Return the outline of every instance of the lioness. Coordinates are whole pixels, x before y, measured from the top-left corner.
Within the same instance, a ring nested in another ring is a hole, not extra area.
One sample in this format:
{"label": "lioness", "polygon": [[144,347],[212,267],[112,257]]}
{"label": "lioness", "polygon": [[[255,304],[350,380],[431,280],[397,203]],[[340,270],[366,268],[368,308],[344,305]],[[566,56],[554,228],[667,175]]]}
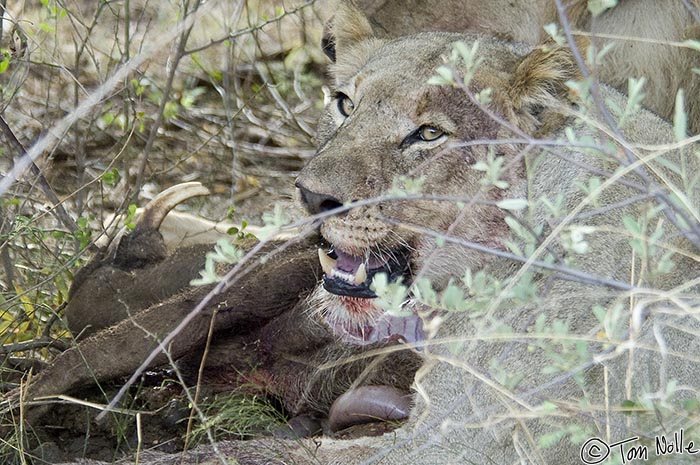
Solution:
{"label": "lioness", "polygon": [[[350,441],[325,440],[319,445],[265,441],[220,443],[215,450],[199,450],[187,456],[190,463],[218,463],[220,452],[244,463],[429,464],[456,463],[577,463],[582,456],[590,464],[604,448],[631,438],[652,457],[655,435],[674,442],[673,433],[684,430],[686,445],[697,434],[691,430],[699,386],[696,359],[699,344],[692,291],[697,282],[698,207],[696,146],[674,142],[674,130],[665,122],[646,110],[636,110],[620,131],[607,125],[604,107],[590,103],[585,86],[565,84],[580,77],[573,55],[565,46],[551,46],[534,50],[477,34],[424,33],[387,41],[376,38],[366,18],[352,7],[340,10],[334,29],[338,58],[332,69],[336,91],[319,125],[319,152],[299,176],[297,184],[303,204],[322,221],[321,234],[330,245],[320,256],[325,275],[310,301],[341,340],[363,342],[384,326],[385,314],[374,295],[386,298],[377,275],[416,286],[401,310],[422,314],[428,339],[422,352],[426,361],[415,378],[416,404],[408,424],[391,435]],[[603,87],[604,101],[624,110],[627,102],[622,95]],[[693,462],[697,455],[669,448],[668,463]],[[438,72],[447,85],[428,83]],[[476,41],[482,63],[469,52]],[[675,131],[678,140],[684,135],[680,122]],[[152,463],[171,463],[170,456]],[[581,448],[595,443],[597,450]]]}
{"label": "lioness", "polygon": [[[602,106],[585,112],[587,97],[565,83],[581,76],[570,50],[555,45],[534,50],[476,34],[423,33],[390,40],[377,39],[367,19],[352,8],[339,11],[334,29],[337,61],[332,68],[336,91],[321,121],[319,152],[297,179],[301,199],[312,214],[328,215],[319,230],[334,249],[324,261],[324,309],[352,335],[382,312],[371,298],[374,291],[367,283],[379,271],[415,284],[426,276],[444,297],[425,310],[430,291],[419,285],[403,309],[417,308],[425,317],[430,340],[425,350],[426,363],[416,376],[417,404],[407,425],[391,435],[348,442],[327,440],[313,453],[292,443],[219,444],[219,451],[247,463],[271,463],[274,448],[280,463],[389,464],[499,463],[596,463],[606,454],[614,460],[654,459],[654,444],[678,443],[682,429],[686,445],[658,452],[659,463],[694,463],[697,432],[692,430],[698,388],[696,296],[698,235],[697,145],[671,151],[674,135],[670,125],[648,111],[638,110],[619,131],[608,126]],[[451,66],[458,71],[455,85],[438,86],[428,83],[460,40],[468,51],[477,40],[483,63],[451,63],[440,72],[448,75]],[[398,176],[422,178],[422,198],[385,198]],[[444,295],[461,275],[466,302],[450,304]],[[603,87],[605,102],[624,109],[626,97]],[[508,199],[526,199],[529,206],[522,210],[507,210]],[[201,452],[192,459],[215,464],[216,454]],[[684,208],[665,197],[670,190],[679,195]],[[458,85],[463,75],[472,75],[468,86]],[[345,204],[355,208],[331,213]],[[673,250],[674,267],[666,260]]]}

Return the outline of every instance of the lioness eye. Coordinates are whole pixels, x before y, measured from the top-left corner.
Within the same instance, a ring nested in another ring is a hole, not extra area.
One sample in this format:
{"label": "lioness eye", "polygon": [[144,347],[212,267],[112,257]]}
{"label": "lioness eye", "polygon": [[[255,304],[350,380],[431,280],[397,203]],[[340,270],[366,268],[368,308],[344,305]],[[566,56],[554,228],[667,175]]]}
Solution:
{"label": "lioness eye", "polygon": [[405,147],[416,143],[425,142],[431,142],[436,141],[447,135],[448,133],[434,126],[427,125],[423,125],[412,132],[401,142],[400,146]]}
{"label": "lioness eye", "polygon": [[445,133],[441,130],[437,128],[430,126],[425,125],[420,127],[417,131],[417,137],[422,141],[430,142],[442,137]]}
{"label": "lioness eye", "polygon": [[344,117],[348,117],[354,110],[354,104],[350,98],[346,95],[340,92],[339,91],[336,95],[338,110]]}

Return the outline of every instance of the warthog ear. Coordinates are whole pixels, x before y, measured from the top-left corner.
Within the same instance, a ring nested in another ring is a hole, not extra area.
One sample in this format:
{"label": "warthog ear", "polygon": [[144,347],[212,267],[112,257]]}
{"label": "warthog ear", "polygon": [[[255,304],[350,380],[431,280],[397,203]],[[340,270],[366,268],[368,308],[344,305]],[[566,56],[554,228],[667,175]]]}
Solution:
{"label": "warthog ear", "polygon": [[370,53],[376,46],[376,39],[368,18],[350,1],[338,2],[338,8],[330,24],[324,32],[322,44],[324,51],[334,62],[333,72],[338,80],[351,75],[359,68],[364,65]]}
{"label": "warthog ear", "polygon": [[[552,113],[557,113],[557,107],[570,104],[572,95],[566,81],[581,79],[582,75],[571,50],[568,46],[562,46],[549,42],[540,46],[527,55],[518,66],[507,85],[506,93],[511,106],[510,111],[515,123],[525,130],[544,130],[543,126],[550,126]],[[577,46],[579,50],[585,51],[588,41],[577,41]]]}

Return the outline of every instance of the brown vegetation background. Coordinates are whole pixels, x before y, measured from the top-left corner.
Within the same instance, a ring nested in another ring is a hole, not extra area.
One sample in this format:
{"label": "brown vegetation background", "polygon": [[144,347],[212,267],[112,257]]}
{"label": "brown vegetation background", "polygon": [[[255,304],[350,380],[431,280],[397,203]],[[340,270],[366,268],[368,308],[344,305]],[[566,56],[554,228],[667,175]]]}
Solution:
{"label": "brown vegetation background", "polygon": [[[127,213],[171,185],[186,181],[200,181],[213,192],[210,197],[192,201],[181,208],[212,219],[257,223],[276,200],[292,206],[293,177],[312,153],[315,121],[322,106],[322,88],[325,59],[319,47],[323,13],[315,1],[250,0],[232,1],[73,0],[5,1],[0,69],[2,132],[0,168],[5,183],[0,198],[0,340],[4,344],[66,336],[59,321],[47,327],[59,315],[74,270],[88,259],[96,241],[105,233],[105,222],[114,213]],[[33,351],[14,353],[14,357],[50,360],[52,351],[42,348],[40,355]],[[36,156],[28,167],[23,163],[25,150]]]}

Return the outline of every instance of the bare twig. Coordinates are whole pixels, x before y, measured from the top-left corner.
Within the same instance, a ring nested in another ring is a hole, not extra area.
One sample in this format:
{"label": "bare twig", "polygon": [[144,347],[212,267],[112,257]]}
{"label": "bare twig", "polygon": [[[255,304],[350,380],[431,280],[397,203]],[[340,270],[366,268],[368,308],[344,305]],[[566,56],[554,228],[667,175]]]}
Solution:
{"label": "bare twig", "polygon": [[5,355],[13,353],[37,349],[47,348],[62,352],[68,349],[70,346],[62,340],[43,336],[39,338],[21,342],[4,345],[0,346],[0,355]]}
{"label": "bare twig", "polygon": [[49,338],[51,330],[53,326],[59,319],[59,314],[64,310],[67,305],[67,302],[64,302],[56,308],[53,312],[49,320],[43,328],[41,338]]}
{"label": "bare twig", "polygon": [[2,41],[4,30],[4,21],[3,19],[5,15],[6,10],[6,6],[7,0],[0,0],[0,42]]}
{"label": "bare twig", "polygon": [[195,415],[200,395],[203,376],[214,332],[215,327],[214,325],[217,314],[217,309],[214,309],[211,318],[203,353],[200,362],[194,396],[192,402],[192,406],[188,420],[183,451],[188,449],[190,437],[194,423]]}
{"label": "bare twig", "polygon": [[443,240],[476,251],[530,265],[538,269],[560,273],[562,279],[570,280],[582,283],[608,287],[613,289],[625,291],[639,291],[642,289],[623,282],[605,278],[562,265],[552,264],[537,260],[533,260],[508,252],[490,247],[477,243],[432,230],[424,227],[394,220],[390,218],[383,217],[382,220],[386,222],[408,230]]}
{"label": "bare twig", "polygon": [[[243,268],[250,263],[254,256],[270,241],[260,241],[257,245],[250,250],[223,278],[195,307],[180,323],[179,325],[160,341],[158,345],[132,374],[127,381],[109,403],[108,408],[114,407],[124,395],[133,383],[137,381],[138,377],[149,367],[154,359],[161,353],[167,352],[167,348],[177,335],[192,322],[194,318],[204,311],[214,298],[224,292],[251,270]],[[289,247],[294,241],[288,241],[271,251],[265,256],[265,260],[270,260],[273,256]],[[303,240],[312,230],[308,230],[300,233],[295,240]],[[96,418],[99,420],[104,416],[101,414]],[[257,259],[254,263],[260,263],[261,259]]]}
{"label": "bare twig", "polygon": [[[137,163],[138,168],[132,202],[136,202],[141,187],[144,181],[145,173],[150,153],[161,126],[165,118],[165,109],[168,104],[175,76],[180,62],[185,55],[186,45],[192,30],[194,23],[191,23],[188,27],[184,28],[179,38],[176,52],[172,60],[165,87],[163,91],[156,119],[152,126],[145,146]],[[192,10],[188,10],[189,2],[186,2],[183,13],[183,23],[198,10],[201,0],[196,0]]]}
{"label": "bare twig", "polygon": [[61,140],[73,124],[85,116],[97,105],[112,92],[118,84],[122,83],[131,72],[139,67],[155,54],[161,50],[163,46],[191,27],[196,20],[211,10],[219,2],[213,1],[205,5],[196,12],[188,16],[175,27],[161,35],[138,54],[118,69],[102,84],[93,91],[87,97],[78,107],[62,118],[29,148],[24,156],[19,159],[5,177],[0,180],[0,195],[4,194],[26,171],[34,160],[39,158],[45,151],[54,147],[57,142]]}
{"label": "bare twig", "polygon": [[[38,183],[44,194],[53,205],[52,211],[54,212],[59,220],[69,231],[74,232],[79,229],[73,218],[69,215],[37,165],[32,160],[30,166],[32,173],[37,176]],[[17,157],[25,157],[27,152],[25,148],[15,135],[2,115],[0,115],[0,129],[16,152]]]}
{"label": "bare twig", "polygon": [[217,39],[213,39],[206,45],[187,50],[183,54],[188,55],[200,52],[214,45],[220,44],[235,38],[240,37],[265,28],[267,25],[279,22],[284,18],[288,16],[293,15],[308,7],[312,6],[316,0],[312,0],[292,9],[284,11],[280,14],[279,14],[248,28],[240,29]]}
{"label": "bare twig", "polygon": [[686,8],[687,10],[692,16],[699,25],[700,25],[700,12],[698,12],[697,8],[691,4],[689,0],[681,0],[683,4]]}

